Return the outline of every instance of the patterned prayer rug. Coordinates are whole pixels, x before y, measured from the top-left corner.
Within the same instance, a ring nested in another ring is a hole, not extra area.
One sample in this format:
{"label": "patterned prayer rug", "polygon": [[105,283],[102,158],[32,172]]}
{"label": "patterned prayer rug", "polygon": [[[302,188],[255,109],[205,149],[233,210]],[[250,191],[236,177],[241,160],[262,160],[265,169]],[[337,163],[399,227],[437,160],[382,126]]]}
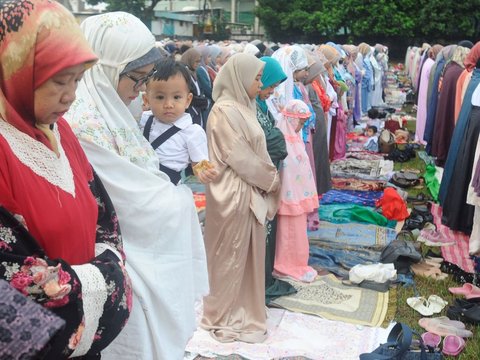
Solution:
{"label": "patterned prayer rug", "polygon": [[354,223],[338,224],[330,223],[325,221],[320,221],[319,228],[317,231],[308,232],[309,241],[321,241],[345,244],[351,246],[384,247],[396,238],[396,231],[394,229],[372,225]]}
{"label": "patterned prayer rug", "polygon": [[316,280],[309,284],[288,280],[297,290],[296,294],[281,297],[276,299],[271,302],[271,306],[277,306],[292,311],[316,315],[327,319],[341,321],[359,325],[377,326],[381,326],[386,316],[389,302],[389,292],[383,293],[357,287],[346,286],[333,275],[327,275],[325,276],[318,276]]}
{"label": "patterned prayer rug", "polygon": [[319,317],[299,313],[295,313],[280,309],[268,308],[267,313],[267,325],[268,337],[263,343],[253,344],[239,342],[221,343],[212,338],[207,331],[198,328],[187,345],[184,359],[188,360],[209,358],[222,359],[253,359],[257,360],[288,359],[337,360],[358,359],[360,354],[374,350],[381,343],[385,343],[390,329],[376,328],[323,319]]}
{"label": "patterned prayer rug", "polygon": [[383,191],[386,185],[386,181],[367,180],[351,178],[332,178],[332,188],[338,190],[350,190],[373,191]]}

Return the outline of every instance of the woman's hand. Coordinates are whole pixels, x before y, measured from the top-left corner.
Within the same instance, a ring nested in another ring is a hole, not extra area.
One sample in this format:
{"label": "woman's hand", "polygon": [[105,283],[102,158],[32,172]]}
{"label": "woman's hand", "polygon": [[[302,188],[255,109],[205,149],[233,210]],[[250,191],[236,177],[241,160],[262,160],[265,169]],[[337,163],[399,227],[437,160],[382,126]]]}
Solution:
{"label": "woman's hand", "polygon": [[212,169],[208,169],[201,171],[197,174],[196,175],[200,182],[204,184],[210,183],[211,182],[217,178],[218,174],[217,170],[214,168]]}
{"label": "woman's hand", "polygon": [[203,160],[199,163],[193,163],[192,166],[193,171],[195,175],[201,183],[206,184],[211,182],[217,178],[218,174],[218,172],[214,164],[205,160]]}

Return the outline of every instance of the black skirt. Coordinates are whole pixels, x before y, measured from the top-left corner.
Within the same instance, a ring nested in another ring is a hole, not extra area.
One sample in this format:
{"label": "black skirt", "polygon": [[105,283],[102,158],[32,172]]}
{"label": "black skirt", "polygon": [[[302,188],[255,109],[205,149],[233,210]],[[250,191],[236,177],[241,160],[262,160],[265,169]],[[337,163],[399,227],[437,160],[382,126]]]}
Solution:
{"label": "black skirt", "polygon": [[471,234],[475,207],[466,203],[468,189],[472,175],[475,155],[480,129],[480,107],[473,106],[470,116],[470,120],[460,145],[456,161],[452,178],[448,188],[443,208],[442,223],[447,226],[452,230],[461,231],[467,234]]}

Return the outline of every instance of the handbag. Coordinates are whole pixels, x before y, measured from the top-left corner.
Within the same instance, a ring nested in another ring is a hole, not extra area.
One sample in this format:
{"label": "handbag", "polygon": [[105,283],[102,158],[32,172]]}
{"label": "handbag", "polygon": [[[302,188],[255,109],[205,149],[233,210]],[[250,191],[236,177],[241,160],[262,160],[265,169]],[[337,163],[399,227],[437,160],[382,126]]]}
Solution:
{"label": "handbag", "polygon": [[386,129],[383,129],[380,133],[378,141],[379,147],[379,152],[389,154],[396,147],[395,138],[393,134],[393,133]]}
{"label": "handbag", "polygon": [[[441,352],[425,346],[421,337],[409,327],[405,324],[401,323],[397,323],[392,329],[388,336],[387,343],[382,344],[370,353],[365,353],[360,355],[360,360],[443,360],[443,356]],[[412,346],[413,334],[419,339],[418,346]]]}

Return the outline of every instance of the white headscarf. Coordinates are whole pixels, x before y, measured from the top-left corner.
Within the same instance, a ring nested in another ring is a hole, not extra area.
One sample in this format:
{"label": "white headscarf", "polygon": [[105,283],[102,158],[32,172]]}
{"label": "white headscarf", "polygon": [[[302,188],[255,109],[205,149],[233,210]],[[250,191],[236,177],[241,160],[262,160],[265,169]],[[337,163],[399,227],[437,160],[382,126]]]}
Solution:
{"label": "white headscarf", "polygon": [[287,76],[287,80],[283,82],[278,86],[276,88],[272,96],[267,101],[268,108],[275,118],[277,118],[282,110],[289,101],[293,99],[293,94],[294,80],[293,75],[294,71],[300,70],[306,68],[308,65],[308,59],[305,51],[300,45],[292,45],[290,46],[286,46],[279,49],[272,54],[272,58],[278,60],[283,70]]}
{"label": "white headscarf", "polygon": [[243,48],[243,53],[250,54],[256,56],[260,53],[260,50],[254,44],[248,43],[247,45],[246,43],[244,50]]}
{"label": "white headscarf", "polygon": [[[77,97],[83,101],[91,99],[101,115],[113,137],[118,154],[129,159],[133,163],[152,172],[160,173],[158,159],[147,140],[142,135],[134,118],[116,91],[120,76],[126,65],[148,53],[155,45],[155,38],[148,29],[139,19],[132,15],[124,12],[113,12],[89,17],[80,25],[93,50],[100,60],[89,70],[85,74],[77,89]],[[70,121],[73,128],[79,119],[73,116]],[[70,114],[75,108],[75,103],[71,108]],[[133,41],[126,41],[129,37]]]}

